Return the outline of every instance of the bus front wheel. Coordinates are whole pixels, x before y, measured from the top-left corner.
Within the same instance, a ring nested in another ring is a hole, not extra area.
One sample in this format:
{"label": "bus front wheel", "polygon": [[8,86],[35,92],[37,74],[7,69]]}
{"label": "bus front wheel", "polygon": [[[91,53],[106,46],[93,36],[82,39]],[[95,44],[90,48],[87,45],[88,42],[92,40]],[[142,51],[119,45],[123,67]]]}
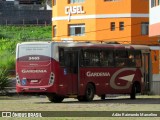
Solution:
{"label": "bus front wheel", "polygon": [[64,97],[53,94],[49,94],[51,95],[47,95],[48,98],[50,102],[59,103],[61,103],[63,101]]}
{"label": "bus front wheel", "polygon": [[85,95],[85,100],[88,101],[92,101],[94,97],[95,91],[95,86],[94,88],[93,84],[89,83],[86,88]]}

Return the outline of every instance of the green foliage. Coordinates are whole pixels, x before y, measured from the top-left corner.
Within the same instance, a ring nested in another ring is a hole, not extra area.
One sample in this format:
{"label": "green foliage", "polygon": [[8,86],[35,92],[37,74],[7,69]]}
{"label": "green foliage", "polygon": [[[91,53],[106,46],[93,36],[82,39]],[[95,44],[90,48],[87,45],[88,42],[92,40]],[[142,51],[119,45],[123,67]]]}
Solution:
{"label": "green foliage", "polygon": [[8,73],[7,69],[2,69],[4,70],[0,69],[0,90],[2,94],[5,90],[5,86],[6,88],[9,84]]}
{"label": "green foliage", "polygon": [[51,40],[51,26],[0,26],[0,39],[5,39],[13,41],[13,40],[20,41],[38,40],[42,40],[43,38],[43,42],[46,38],[48,39],[50,38]]}
{"label": "green foliage", "polygon": [[51,40],[51,26],[0,26],[0,70],[4,70],[5,69],[10,70],[14,70],[15,68],[15,58],[16,44],[20,42],[29,41],[40,41]]}

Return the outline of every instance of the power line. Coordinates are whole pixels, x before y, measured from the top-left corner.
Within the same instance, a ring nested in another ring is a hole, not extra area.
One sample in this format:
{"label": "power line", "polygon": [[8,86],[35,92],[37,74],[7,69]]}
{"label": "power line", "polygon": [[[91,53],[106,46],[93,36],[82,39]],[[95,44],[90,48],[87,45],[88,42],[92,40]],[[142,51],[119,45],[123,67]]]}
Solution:
{"label": "power line", "polygon": [[[111,28],[107,28],[103,29],[92,31],[85,32],[85,34],[88,34],[89,33],[102,31],[111,30]],[[140,25],[142,23],[134,23],[136,24],[125,25],[124,28],[127,27],[136,25]],[[58,36],[54,36],[56,37],[60,37],[69,36],[67,35],[62,35]],[[75,34],[70,34],[71,36]],[[117,28],[121,28],[119,27],[114,27]]]}

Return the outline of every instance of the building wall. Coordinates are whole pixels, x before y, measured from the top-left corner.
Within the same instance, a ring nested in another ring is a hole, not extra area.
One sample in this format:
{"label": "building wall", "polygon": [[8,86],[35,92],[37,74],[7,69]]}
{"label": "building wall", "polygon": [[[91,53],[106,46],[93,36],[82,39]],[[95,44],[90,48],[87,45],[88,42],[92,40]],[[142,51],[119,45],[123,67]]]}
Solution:
{"label": "building wall", "polygon": [[[149,38],[148,35],[142,35],[141,32],[142,26],[141,28],[141,23],[144,22],[149,22],[149,9],[148,7],[149,1],[145,0],[126,0],[112,1],[96,0],[92,0],[92,2],[89,0],[85,0],[85,2],[79,3],[69,4],[68,1],[64,0],[58,1],[60,0],[56,0],[56,4],[55,6],[53,2],[52,22],[53,26],[56,26],[56,37],[53,37],[53,40],[60,40],[67,39],[71,40],[92,41],[117,41],[121,43],[136,44],[145,44],[150,45],[157,44],[157,38]],[[69,36],[68,29],[70,24],[81,24],[79,23],[84,23],[86,28],[85,29],[85,35],[81,36]],[[70,14],[72,15],[65,14],[65,7],[67,7],[68,6],[82,6],[84,13],[80,14]],[[110,26],[111,22],[115,22],[115,30],[113,31],[110,30]],[[120,22],[124,22],[124,30],[119,30],[119,24]]]}
{"label": "building wall", "polygon": [[[88,18],[93,16],[85,16],[87,15],[91,15],[95,14],[96,9],[95,5],[95,1],[91,2],[88,0],[84,3],[74,4],[68,4],[68,1],[64,0],[62,1],[64,2],[56,0],[56,5],[53,6],[52,18],[53,24],[52,23],[53,27],[55,24],[57,29],[56,33],[56,37],[53,38],[53,40],[61,40],[66,39],[81,40],[95,40],[96,33],[95,35],[96,27],[96,21],[97,20]],[[71,24],[78,24],[80,23],[84,23],[86,27],[85,30],[85,36],[68,36],[68,25]],[[69,18],[69,15],[67,14],[65,14],[65,7],[67,7],[68,6],[82,6],[82,8],[85,13],[79,14],[72,14]],[[54,20],[54,19],[58,19],[59,20]],[[93,7],[90,7],[91,6]]]}
{"label": "building wall", "polygon": [[[149,30],[149,36],[151,37],[156,36],[160,36],[160,13],[159,15],[160,11],[160,4],[158,4],[158,0],[150,0],[150,7],[149,5],[150,11],[149,10],[150,14],[149,18],[151,19],[149,19],[150,23]],[[154,2],[154,6],[153,4]]]}

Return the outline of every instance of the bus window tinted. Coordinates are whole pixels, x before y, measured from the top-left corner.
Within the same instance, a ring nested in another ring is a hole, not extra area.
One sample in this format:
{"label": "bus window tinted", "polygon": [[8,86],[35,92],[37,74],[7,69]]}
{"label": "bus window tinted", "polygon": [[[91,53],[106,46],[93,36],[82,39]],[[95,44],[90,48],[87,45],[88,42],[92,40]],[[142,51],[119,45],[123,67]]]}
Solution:
{"label": "bus window tinted", "polygon": [[131,50],[132,51],[128,51],[128,67],[135,67],[135,51]]}
{"label": "bus window tinted", "polygon": [[104,51],[100,51],[100,65],[103,66],[111,67],[114,66],[114,60],[113,55],[113,51],[109,50],[102,50]]}
{"label": "bus window tinted", "polygon": [[60,66],[64,66],[65,62],[64,57],[64,49],[63,48],[59,48],[59,58]]}
{"label": "bus window tinted", "polygon": [[100,63],[99,56],[99,51],[97,50],[86,50],[82,52],[82,58],[81,62],[82,60],[82,65],[85,66],[99,66],[99,61]]}
{"label": "bus window tinted", "polygon": [[115,53],[115,57],[116,67],[124,67],[128,65],[128,64],[127,61],[128,63],[127,58],[128,60],[127,56],[128,58],[126,50],[116,50]]}
{"label": "bus window tinted", "polygon": [[142,61],[141,52],[139,51],[135,51],[135,61],[136,67],[141,67],[142,65]]}
{"label": "bus window tinted", "polygon": [[114,64],[113,51],[109,50],[82,50],[81,55],[82,53],[81,58],[81,66],[87,66],[91,67],[94,66],[92,67],[96,66],[109,67],[114,66]]}

